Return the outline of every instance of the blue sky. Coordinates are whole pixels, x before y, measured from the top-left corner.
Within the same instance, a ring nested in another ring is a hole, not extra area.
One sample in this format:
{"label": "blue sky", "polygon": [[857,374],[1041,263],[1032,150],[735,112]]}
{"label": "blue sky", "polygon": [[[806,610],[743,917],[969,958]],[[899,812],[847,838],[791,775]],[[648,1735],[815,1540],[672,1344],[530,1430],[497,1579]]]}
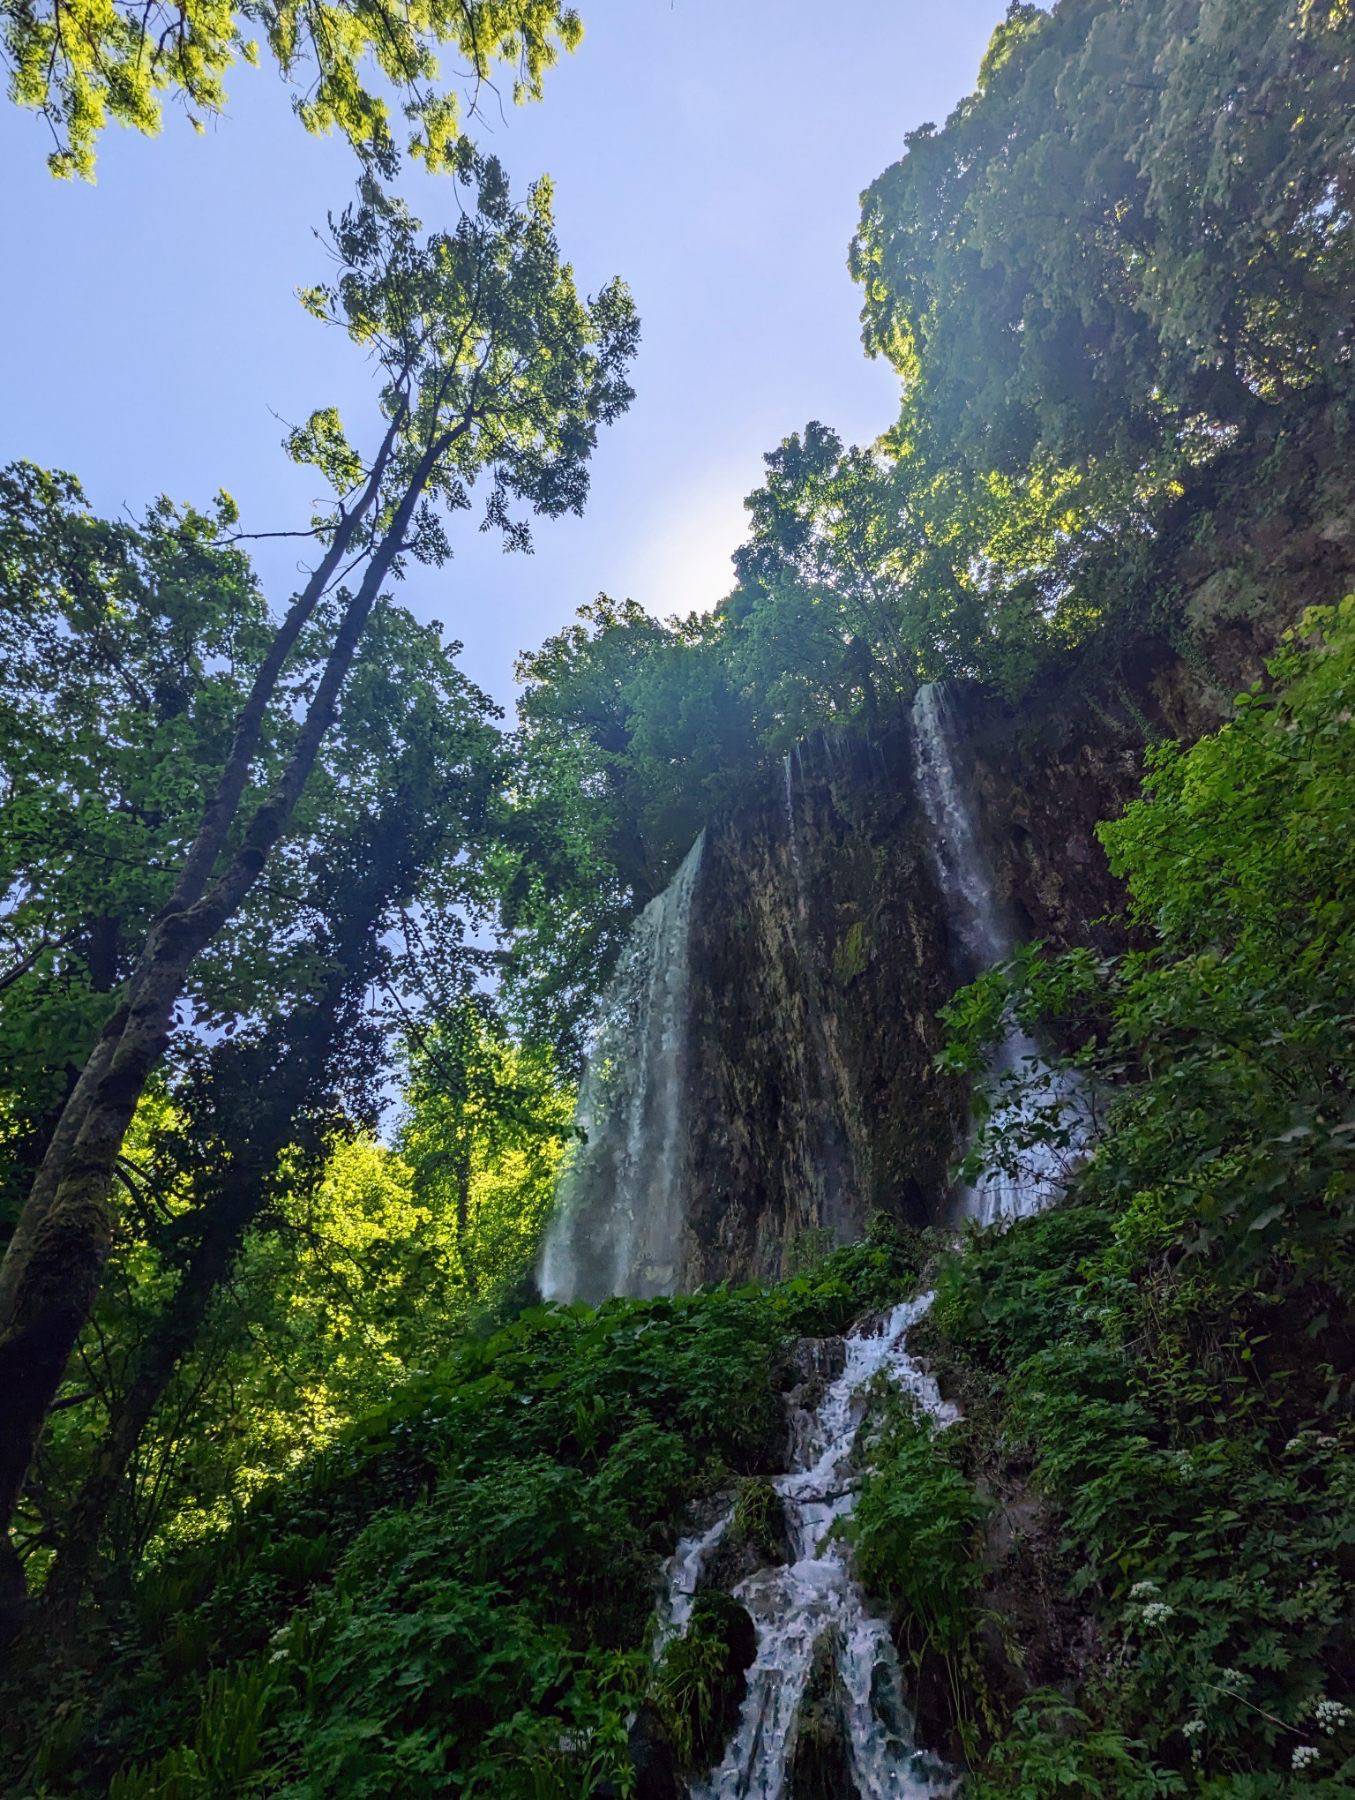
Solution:
{"label": "blue sky", "polygon": [[[860,190],[900,152],[905,131],[946,114],[970,87],[1003,0],[838,0],[581,0],[586,41],[549,76],[544,103],[492,116],[476,134],[501,155],[519,188],[543,170],[555,177],[559,239],[589,290],[617,272],[632,285],[644,325],[631,412],[602,438],[585,517],[538,525],[534,556],[509,556],[469,527],[442,572],[415,571],[400,596],[422,616],[440,618],[464,643],[467,672],[508,703],[514,655],[554,630],[599,590],[633,597],[660,614],[711,606],[729,587],[728,558],[742,537],[742,496],[759,482],[762,452],[815,416],[857,441],[876,436],[896,410],[896,378],[859,349],[857,292],[844,267]],[[78,473],[99,510],[139,509],[157,493],[204,503],[222,485],[237,497],[250,530],[304,524],[316,481],[280,452],[281,423],[333,402],[355,428],[371,418],[371,379],[357,351],[301,314],[292,292],[323,269],[310,229],[352,191],[352,160],[342,144],[305,135],[275,77],[239,70],[227,115],[199,138],[173,113],[159,141],[111,131],[102,144],[98,185],[56,183],[46,174],[44,126],[33,116],[0,105],[0,240],[10,245],[0,357],[0,459],[23,456]],[[255,556],[275,605],[290,592],[297,551],[261,546]],[[452,214],[443,184],[412,176],[406,190],[426,221]]]}

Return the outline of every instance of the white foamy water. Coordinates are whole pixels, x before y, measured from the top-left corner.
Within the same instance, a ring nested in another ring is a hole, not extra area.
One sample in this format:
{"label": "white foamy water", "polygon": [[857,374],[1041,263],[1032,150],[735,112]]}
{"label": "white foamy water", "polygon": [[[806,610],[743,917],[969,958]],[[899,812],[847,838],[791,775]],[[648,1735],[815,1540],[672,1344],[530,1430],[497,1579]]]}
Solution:
{"label": "white foamy water", "polygon": [[784,813],[793,879],[795,915],[798,922],[803,923],[807,916],[807,895],[799,839],[795,805],[795,790],[799,764],[799,750],[798,745],[785,753],[783,764]]}
{"label": "white foamy water", "polygon": [[556,1188],[555,1209],[544,1240],[538,1276],[545,1299],[596,1302],[615,1294],[649,1297],[673,1292],[677,1286],[686,1200],[684,1165],[686,1138],[684,1065],[689,1017],[689,946],[692,904],[705,840],[701,833],[669,886],[636,918],[594,1023],[588,1062],[574,1119],[585,1136],[568,1154]]}
{"label": "white foamy water", "polygon": [[[1087,1095],[1075,1072],[1051,1066],[1034,1040],[1011,1018],[993,1057],[985,1082],[993,1102],[987,1130],[1012,1144],[1018,1166],[1010,1173],[986,1172],[958,1195],[963,1213],[983,1224],[1034,1213],[1060,1193],[1087,1143]],[[990,867],[956,755],[957,724],[946,683],[928,683],[917,690],[912,713],[915,772],[919,794],[931,828],[931,846],[949,923],[963,951],[966,977],[972,977],[1013,955],[1016,945],[1011,925],[995,893]],[[1036,1125],[1049,1116],[1058,1119],[1069,1141],[1060,1147],[1040,1140]],[[1024,1078],[1022,1095],[1009,1097],[1001,1087],[1001,1076],[1019,1072]]]}
{"label": "white foamy water", "polygon": [[[851,1457],[873,1383],[886,1379],[943,1426],[956,1414],[906,1349],[906,1333],[932,1302],[927,1294],[859,1327],[845,1340],[846,1364],[813,1411],[797,1422],[795,1466],[772,1483],[785,1506],[794,1559],[788,1565],[758,1570],[733,1590],[754,1619],[758,1647],[739,1721],[722,1760],[708,1778],[691,1785],[692,1800],[778,1800],[785,1792],[795,1750],[797,1721],[818,1642],[825,1633],[835,1633],[837,1669],[845,1694],[852,1771],[859,1800],[902,1800],[953,1793],[954,1777],[936,1758],[915,1746],[898,1659],[886,1623],[870,1613],[832,1526],[851,1512],[859,1479]],[[688,1620],[702,1567],[729,1525],[729,1515],[682,1542],[669,1564],[660,1627],[669,1637]]]}
{"label": "white foamy water", "polygon": [[701,1574],[707,1560],[723,1539],[732,1521],[732,1508],[718,1517],[704,1532],[694,1534],[680,1541],[676,1550],[665,1566],[663,1597],[659,1607],[653,1654],[657,1663],[670,1640],[683,1634],[691,1618]]}

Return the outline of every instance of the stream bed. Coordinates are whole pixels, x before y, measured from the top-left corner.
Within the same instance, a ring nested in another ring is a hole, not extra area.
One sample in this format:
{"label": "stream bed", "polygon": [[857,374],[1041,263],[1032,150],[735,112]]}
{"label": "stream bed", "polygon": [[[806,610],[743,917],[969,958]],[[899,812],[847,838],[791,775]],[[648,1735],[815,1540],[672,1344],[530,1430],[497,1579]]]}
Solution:
{"label": "stream bed", "polygon": [[[688,1789],[693,1800],[778,1800],[788,1792],[802,1711],[813,1669],[831,1657],[857,1800],[894,1800],[950,1794],[955,1787],[955,1773],[915,1743],[898,1660],[886,1622],[872,1614],[850,1567],[847,1550],[831,1529],[852,1510],[860,1475],[852,1456],[871,1390],[878,1378],[888,1380],[943,1426],[957,1416],[930,1376],[907,1352],[907,1333],[932,1303],[928,1293],[863,1322],[841,1341],[841,1366],[814,1403],[792,1414],[793,1466],[771,1482],[785,1509],[792,1558],[783,1565],[759,1568],[732,1590],[755,1622],[757,1647],[739,1720],[719,1765]],[[660,1615],[661,1642],[685,1628],[704,1569],[731,1524],[732,1511],[680,1543],[669,1563]]]}

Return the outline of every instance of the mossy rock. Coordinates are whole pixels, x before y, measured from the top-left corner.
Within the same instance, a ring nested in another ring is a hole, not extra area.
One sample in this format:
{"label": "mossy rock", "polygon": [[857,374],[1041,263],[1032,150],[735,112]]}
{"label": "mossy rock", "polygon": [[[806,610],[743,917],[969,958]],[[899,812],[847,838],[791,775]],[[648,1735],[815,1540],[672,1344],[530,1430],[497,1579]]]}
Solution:
{"label": "mossy rock", "polygon": [[789,1800],[850,1800],[859,1793],[851,1772],[851,1753],[846,1694],[838,1666],[843,1642],[838,1628],[830,1627],[816,1640],[809,1676],[800,1702],[788,1788]]}
{"label": "mossy rock", "polygon": [[794,1560],[783,1501],[766,1477],[752,1476],[744,1478],[738,1485],[730,1524],[707,1565],[701,1586],[714,1592],[732,1592],[740,1583],[760,1569]]}
{"label": "mossy rock", "polygon": [[844,989],[864,973],[870,960],[870,952],[867,942],[864,921],[858,920],[853,922],[833,951],[833,974],[838,985]]}
{"label": "mossy rock", "polygon": [[638,1709],[629,1731],[628,1748],[633,1767],[635,1800],[680,1800],[683,1790],[678,1773],[678,1759],[662,1714],[654,1703],[647,1700]]}
{"label": "mossy rock", "polygon": [[708,1589],[697,1597],[686,1633],[668,1646],[655,1672],[651,1708],[653,1718],[672,1749],[677,1766],[691,1776],[701,1776],[717,1763],[735,1726],[746,1691],[746,1672],[756,1656],[756,1629],[748,1611],[727,1593]]}

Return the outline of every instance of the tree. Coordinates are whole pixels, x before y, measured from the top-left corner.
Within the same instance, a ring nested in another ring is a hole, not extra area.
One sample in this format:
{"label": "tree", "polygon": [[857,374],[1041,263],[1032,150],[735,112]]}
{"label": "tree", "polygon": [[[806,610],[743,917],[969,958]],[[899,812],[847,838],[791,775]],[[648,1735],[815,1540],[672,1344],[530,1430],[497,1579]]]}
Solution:
{"label": "tree", "polygon": [[603,851],[642,906],[662,885],[638,825],[629,790],[632,773],[630,754],[634,725],[634,683],[639,673],[673,638],[672,628],[651,616],[634,600],[617,602],[604,594],[579,608],[574,621],[546,640],[538,650],[519,658],[515,673],[524,687],[518,708],[529,742],[583,747],[594,796],[609,812]]}
{"label": "tree", "polygon": [[465,157],[460,96],[442,81],[437,52],[445,47],[463,70],[472,113],[502,67],[510,73],[514,101],[535,100],[561,49],[576,49],[583,33],[579,15],[559,0],[415,0],[395,8],[377,0],[243,0],[222,7],[204,0],[92,3],[88,0],[0,0],[0,45],[10,67],[10,98],[41,113],[55,142],[48,164],[56,176],[93,178],[96,142],[109,119],[152,136],[162,127],[165,96],[182,106],[196,129],[226,106],[225,76],[239,62],[259,62],[258,32],[292,95],[294,108],[308,131],[342,133],[362,156],[388,163],[395,147],[387,95],[394,94],[411,129],[408,150],[437,170]]}
{"label": "tree", "polygon": [[468,995],[458,1008],[440,1013],[413,1039],[406,1101],[408,1112],[397,1145],[411,1172],[415,1199],[449,1222],[460,1284],[470,1301],[487,1302],[524,1277],[534,1261],[540,1233],[550,1209],[556,1168],[570,1134],[574,1100],[572,1088],[560,1078],[553,1056],[541,1047],[512,1042],[495,1020],[485,995]]}
{"label": "tree", "polygon": [[[586,305],[558,254],[545,182],[514,208],[498,163],[476,159],[477,201],[453,230],[420,239],[418,221],[365,177],[357,204],[331,223],[339,278],[306,292],[308,308],[370,350],[382,374],[383,436],[370,460],[358,456],[333,409],[319,411],[291,439],[292,454],[319,467],[336,490],[336,506],[313,527],[324,553],[268,646],[235,724],[230,749],[186,855],[96,1047],[79,1074],[0,1269],[0,1511],[7,1522],[46,1413],[95,1296],[110,1240],[108,1196],[123,1138],[166,1042],[188,970],[250,893],[291,822],[382,586],[411,557],[439,564],[450,552],[441,513],[469,507],[474,483],[485,483],[485,520],[519,548],[531,541],[514,501],[549,516],[582,508],[597,427],[619,415],[632,397],[624,376],[638,333],[630,296],[615,281]],[[250,772],[285,669],[306,628],[318,617],[326,626],[287,758],[265,796],[249,810],[242,805]]]}
{"label": "tree", "polygon": [[577,1075],[584,1060],[586,1027],[598,992],[599,972],[609,965],[633,906],[633,894],[620,878],[607,846],[606,815],[598,794],[596,769],[586,744],[519,731],[514,738],[514,827],[500,854],[498,870],[501,915],[511,939],[500,968],[499,1000],[519,1035],[551,1046],[562,1071]]}
{"label": "tree", "polygon": [[[974,676],[1017,692],[1046,658],[1082,640],[1097,620],[1075,579],[1089,547],[1105,536],[1099,515],[1107,501],[1097,482],[1080,472],[1036,464],[1018,475],[957,471],[906,406],[899,427],[870,447],[845,447],[835,432],[815,421],[767,453],[765,483],[746,498],[750,534],[733,559],[739,582],[719,608],[726,660],[762,743],[780,753],[814,729],[858,719],[870,724],[908,704],[920,681]],[[1117,495],[1120,522],[1126,532],[1138,528],[1133,513]]]}
{"label": "tree", "polygon": [[323,1177],[337,1138],[376,1124],[372,1105],[383,1075],[386,1029],[364,1004],[373,983],[395,992],[411,984],[410,951],[390,938],[411,908],[433,898],[445,916],[438,976],[443,985],[474,981],[484,958],[466,943],[467,925],[484,913],[484,839],[497,825],[501,745],[488,719],[489,703],[463,677],[435,635],[399,611],[382,607],[372,622],[322,785],[333,790],[328,815],[308,844],[309,886],[296,900],[313,923],[289,957],[277,959],[266,1019],[198,1049],[173,1089],[168,1121],[151,1139],[151,1167],[134,1177],[149,1194],[183,1192],[184,1206],[159,1220],[152,1234],[173,1287],[129,1351],[108,1405],[105,1427],[78,1492],[54,1528],[60,1552],[43,1597],[61,1611],[71,1608],[91,1578],[105,1521],[144,1433],[253,1230],[272,1217],[275,1229]]}
{"label": "tree", "polygon": [[519,708],[529,752],[548,746],[574,754],[601,825],[600,853],[614,869],[638,909],[662,890],[710,812],[721,804],[756,749],[751,744],[721,621],[696,615],[659,621],[630,599],[620,604],[601,594],[537,651],[519,658],[517,673],[524,686]]}
{"label": "tree", "polygon": [[[173,864],[200,808],[202,790],[224,757],[231,722],[268,638],[267,612],[244,554],[220,541],[233,516],[225,502],[214,517],[157,503],[138,524],[94,518],[73,478],[18,462],[0,473],[0,945],[0,1134],[6,1165],[0,1188],[0,1235],[7,1236],[69,1090],[106,1020],[110,996],[129,973],[136,949],[171,886]],[[199,964],[191,993],[195,1010],[211,1012],[222,1004],[222,980],[239,981],[241,957],[234,956],[232,973]],[[261,742],[256,784],[274,759],[286,722],[276,721]]]}
{"label": "tree", "polygon": [[908,135],[906,155],[866,190],[851,265],[864,290],[865,344],[893,362],[950,454],[974,469],[1019,470],[1042,454],[1068,466],[1112,457],[1135,469],[1166,440],[1199,457],[1301,396],[1339,395],[1349,377],[1349,319],[1339,297],[1350,290],[1352,181],[1346,125],[1355,91],[1349,9],[1341,0],[1153,0],[1127,7],[1110,0],[1062,0],[1049,11],[1020,0],[995,35],[972,94],[939,130],[928,124]]}
{"label": "tree", "polygon": [[503,881],[505,917],[514,937],[504,982],[510,1010],[528,1034],[552,1043],[563,1069],[579,1067],[593,1007],[634,914],[661,892],[707,819],[740,793],[761,756],[719,616],[657,621],[637,604],[600,595],[570,624],[517,664],[522,694],[516,762],[528,839]]}
{"label": "tree", "polygon": [[768,478],[744,503],[750,517],[750,540],[734,555],[735,568],[742,584],[764,586],[790,579],[808,591],[833,619],[832,632],[845,647],[863,641],[868,644],[867,663],[877,666],[890,685],[908,691],[915,679],[916,652],[901,639],[896,619],[901,595],[922,546],[922,536],[894,478],[895,470],[868,451],[845,448],[836,433],[815,421],[764,456]]}

